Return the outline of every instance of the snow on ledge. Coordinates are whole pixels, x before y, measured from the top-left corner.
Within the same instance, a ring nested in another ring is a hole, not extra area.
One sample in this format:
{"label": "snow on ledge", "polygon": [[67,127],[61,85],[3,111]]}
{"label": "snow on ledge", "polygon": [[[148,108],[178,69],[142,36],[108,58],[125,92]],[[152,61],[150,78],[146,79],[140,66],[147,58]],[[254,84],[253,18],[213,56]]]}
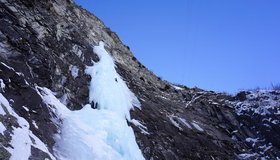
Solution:
{"label": "snow on ledge", "polygon": [[185,89],[176,85],[171,84],[171,86],[177,90],[183,90]]}
{"label": "snow on ledge", "polygon": [[195,122],[192,122],[192,124],[198,131],[203,132],[205,130],[201,128],[197,123],[198,122],[193,121]]}

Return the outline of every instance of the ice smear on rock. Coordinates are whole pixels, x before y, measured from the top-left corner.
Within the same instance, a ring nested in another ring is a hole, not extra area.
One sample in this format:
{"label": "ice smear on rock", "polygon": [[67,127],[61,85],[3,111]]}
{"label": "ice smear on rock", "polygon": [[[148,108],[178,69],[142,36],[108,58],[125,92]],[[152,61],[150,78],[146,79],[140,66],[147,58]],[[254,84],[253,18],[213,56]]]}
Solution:
{"label": "ice smear on rock", "polygon": [[45,88],[41,88],[41,94],[44,100],[62,120],[61,132],[56,139],[57,143],[54,149],[56,153],[57,158],[63,160],[91,159],[98,160],[142,160],[144,158],[136,142],[134,133],[131,127],[128,126],[127,121],[130,121],[130,117],[129,110],[133,108],[133,106],[140,107],[140,103],[131,91],[127,87],[125,83],[119,75],[117,74],[113,60],[104,48],[104,43],[101,42],[99,46],[94,47],[94,52],[99,56],[100,61],[93,66],[87,68],[86,73],[90,75],[92,78],[90,86],[89,100],[97,105],[97,109],[93,109],[91,105],[87,104],[81,110],[75,111],[71,111],[56,98],[51,91]]}

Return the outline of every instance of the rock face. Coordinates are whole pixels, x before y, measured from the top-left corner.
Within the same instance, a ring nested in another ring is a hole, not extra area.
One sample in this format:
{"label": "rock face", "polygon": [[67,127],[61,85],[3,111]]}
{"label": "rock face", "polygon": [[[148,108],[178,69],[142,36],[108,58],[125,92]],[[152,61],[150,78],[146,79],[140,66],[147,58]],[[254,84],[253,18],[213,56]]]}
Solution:
{"label": "rock face", "polygon": [[131,111],[132,118],[138,119],[142,126],[130,124],[134,129],[137,142],[143,154],[146,159],[248,159],[258,159],[262,157],[269,159],[275,159],[280,158],[280,120],[280,91],[245,91],[234,97],[223,94],[182,86],[176,86],[162,80],[147,69],[133,56],[128,47],[123,44],[115,33],[110,30],[96,17],[80,7],[70,0],[54,0],[46,1],[24,0],[0,0],[0,69],[1,95],[7,99],[9,104],[15,113],[8,110],[4,100],[0,99],[2,110],[0,114],[1,129],[0,138],[0,159],[8,159],[12,156],[9,148],[14,148],[11,142],[17,128],[25,128],[19,124],[17,115],[25,119],[29,125],[27,128],[46,145],[47,150],[36,146],[35,141],[31,139],[31,154],[30,159],[39,159],[52,158],[53,148],[55,142],[53,137],[60,132],[58,123],[61,123],[51,109],[47,107],[39,93],[37,86],[46,87],[53,91],[60,100],[64,104],[72,110],[78,110],[88,103],[88,88],[90,77],[85,74],[85,67],[99,60],[91,48],[100,41],[104,41],[108,52],[112,54],[116,62],[118,72],[126,81],[129,87],[136,95],[142,104],[142,108]]}

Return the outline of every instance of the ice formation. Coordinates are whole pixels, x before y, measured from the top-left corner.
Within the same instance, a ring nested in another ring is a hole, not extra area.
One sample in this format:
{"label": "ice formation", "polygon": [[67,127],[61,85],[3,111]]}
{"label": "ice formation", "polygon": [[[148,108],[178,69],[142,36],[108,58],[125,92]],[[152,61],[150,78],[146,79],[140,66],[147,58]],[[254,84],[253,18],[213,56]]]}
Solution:
{"label": "ice formation", "polygon": [[94,105],[87,104],[81,110],[75,111],[71,111],[56,98],[51,91],[45,88],[40,88],[41,95],[44,100],[62,120],[61,133],[56,137],[57,142],[55,148],[56,156],[62,160],[90,159],[101,160],[142,160],[144,158],[136,142],[134,133],[131,127],[127,125],[127,120],[130,121],[130,117],[129,110],[133,108],[133,106],[140,107],[140,103],[134,95],[128,88],[125,83],[116,71],[114,61],[104,48],[104,43],[100,42],[99,46],[94,46],[94,52],[99,56],[100,60],[99,62],[87,68],[86,73],[91,76],[89,99]]}

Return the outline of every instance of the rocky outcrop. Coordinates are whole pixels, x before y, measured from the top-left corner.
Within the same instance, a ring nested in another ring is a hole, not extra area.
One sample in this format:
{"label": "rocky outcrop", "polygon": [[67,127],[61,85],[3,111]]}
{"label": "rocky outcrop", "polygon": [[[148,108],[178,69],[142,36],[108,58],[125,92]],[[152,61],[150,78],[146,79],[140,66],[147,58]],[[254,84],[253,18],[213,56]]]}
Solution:
{"label": "rocky outcrop", "polygon": [[[280,125],[280,103],[279,99],[280,91],[272,90],[258,90],[254,91],[244,91],[240,93],[245,94],[246,100],[242,101],[237,101],[233,102],[236,112],[238,121],[240,122],[240,128],[242,132],[246,135],[245,142],[250,146],[252,151],[256,153],[256,157],[260,156],[268,159],[275,158],[280,155],[279,149],[280,145]],[[241,133],[234,133],[234,137],[239,137]]]}
{"label": "rocky outcrop", "polygon": [[[243,92],[234,97],[223,94],[178,85],[174,85],[162,80],[146,68],[133,56],[128,47],[123,44],[115,33],[109,29],[96,17],[80,7],[70,0],[54,0],[46,1],[24,0],[0,0],[0,74],[1,84],[6,86],[1,88],[1,93],[9,102],[15,113],[26,120],[29,124],[29,130],[46,145],[49,152],[53,154],[54,136],[60,132],[59,121],[51,109],[45,104],[36,87],[46,87],[52,90],[60,101],[72,110],[78,110],[88,103],[88,88],[90,77],[85,74],[85,67],[98,61],[98,57],[92,52],[92,47],[100,41],[105,41],[107,51],[115,58],[118,73],[125,79],[129,87],[136,95],[141,102],[142,108],[131,111],[132,118],[137,119],[142,125],[129,124],[134,128],[137,141],[146,159],[234,159],[258,158],[262,157],[274,159],[280,156],[279,150],[280,146],[278,141],[279,137],[279,92],[266,93],[275,95],[273,99],[276,103],[272,103],[274,109],[267,109],[270,114],[256,114],[250,109],[244,111],[244,105],[248,108],[257,108],[265,105],[260,100],[265,98],[250,99],[251,92]],[[14,147],[10,144],[15,128],[21,128],[15,116],[8,112],[0,114],[0,121],[6,129],[2,135],[0,132],[0,159],[8,159],[11,155],[7,148]],[[40,159],[49,158],[49,154],[44,150],[31,146],[31,159]]]}

